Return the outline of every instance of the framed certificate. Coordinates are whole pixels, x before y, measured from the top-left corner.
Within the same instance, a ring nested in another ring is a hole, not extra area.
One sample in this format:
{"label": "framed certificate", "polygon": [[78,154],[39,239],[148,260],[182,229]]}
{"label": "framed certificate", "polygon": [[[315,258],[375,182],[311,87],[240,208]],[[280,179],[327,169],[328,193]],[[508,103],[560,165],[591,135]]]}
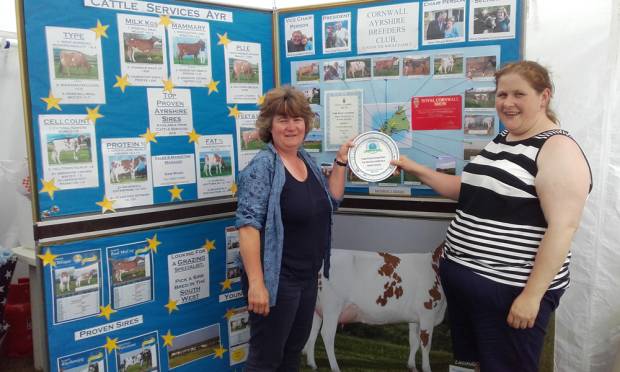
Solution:
{"label": "framed certificate", "polygon": [[361,179],[370,182],[379,182],[391,176],[397,167],[390,164],[390,161],[395,160],[399,158],[399,151],[396,143],[390,137],[383,133],[376,131],[368,131],[357,136],[353,142],[354,146],[349,149],[348,158],[349,165],[353,173]]}

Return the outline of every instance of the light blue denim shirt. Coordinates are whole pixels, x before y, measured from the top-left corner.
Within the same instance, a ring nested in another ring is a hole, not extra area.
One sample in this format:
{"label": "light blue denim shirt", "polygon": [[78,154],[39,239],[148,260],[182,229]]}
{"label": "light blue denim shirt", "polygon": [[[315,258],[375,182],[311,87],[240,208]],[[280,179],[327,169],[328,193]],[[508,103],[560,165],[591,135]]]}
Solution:
{"label": "light blue denim shirt", "polygon": [[[236,214],[236,227],[238,228],[249,225],[260,231],[262,243],[261,252],[265,285],[269,293],[270,307],[275,305],[280,273],[283,247],[284,229],[281,216],[280,196],[286,180],[284,164],[270,142],[267,149],[260,151],[239,175],[238,190],[238,202]],[[331,202],[330,227],[327,238],[328,239],[323,262],[323,272],[325,277],[329,278],[332,215],[340,201],[333,198],[329,192],[327,182],[319,167],[306,151],[301,148],[298,153],[321,183]]]}

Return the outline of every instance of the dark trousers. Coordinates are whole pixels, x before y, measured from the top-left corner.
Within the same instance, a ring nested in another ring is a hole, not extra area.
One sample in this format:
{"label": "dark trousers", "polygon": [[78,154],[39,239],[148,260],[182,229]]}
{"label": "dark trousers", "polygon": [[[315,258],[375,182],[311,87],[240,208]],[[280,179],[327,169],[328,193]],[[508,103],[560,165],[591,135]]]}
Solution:
{"label": "dark trousers", "polygon": [[250,311],[250,330],[251,334],[249,355],[246,364],[246,371],[250,372],[285,371],[299,371],[301,352],[309,336],[311,330],[317,295],[317,278],[302,281],[280,275],[276,303],[267,316],[258,315]]}
{"label": "dark trousers", "polygon": [[466,363],[479,363],[481,372],[489,371],[518,372],[538,371],[538,364],[550,315],[557,307],[564,290],[549,290],[543,297],[534,327],[522,330],[510,327],[507,322],[507,316],[514,300],[521,292],[523,288],[498,283],[477,274],[466,267],[443,258],[440,263],[440,275],[448,306],[454,357],[457,362]]}

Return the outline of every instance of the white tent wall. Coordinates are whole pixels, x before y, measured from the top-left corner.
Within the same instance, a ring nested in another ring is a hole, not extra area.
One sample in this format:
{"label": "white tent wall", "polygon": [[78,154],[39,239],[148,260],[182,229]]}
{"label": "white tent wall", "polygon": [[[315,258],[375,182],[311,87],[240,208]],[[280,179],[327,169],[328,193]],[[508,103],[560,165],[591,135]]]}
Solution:
{"label": "white tent wall", "polygon": [[[10,48],[0,47],[0,181],[0,204],[2,212],[0,216],[0,246],[10,248],[20,245],[34,247],[30,201],[24,194],[25,190],[21,182],[28,172],[25,129],[23,117],[22,101],[20,77],[19,52],[14,36],[7,32],[3,32],[0,37],[5,37],[12,41]],[[27,267],[19,263],[16,272],[13,277],[13,281],[20,277],[27,276]]]}
{"label": "white tent wall", "polygon": [[571,132],[588,156],[593,173],[594,185],[572,247],[571,287],[564,296],[556,315],[555,358],[556,371],[611,371],[620,346],[620,275],[620,256],[618,252],[618,227],[620,223],[620,153],[618,125],[620,95],[618,50],[620,46],[620,0],[576,1],[548,0],[529,0],[527,6],[525,58],[540,62],[552,71],[556,92],[553,105],[560,118],[562,127]]}

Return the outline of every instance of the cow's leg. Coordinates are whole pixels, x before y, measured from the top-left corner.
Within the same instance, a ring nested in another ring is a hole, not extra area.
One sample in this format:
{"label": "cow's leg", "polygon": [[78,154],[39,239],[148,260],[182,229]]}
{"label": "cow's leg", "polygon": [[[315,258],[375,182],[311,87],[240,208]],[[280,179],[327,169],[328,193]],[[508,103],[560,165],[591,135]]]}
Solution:
{"label": "cow's leg", "polygon": [[74,160],[76,160],[77,162],[78,158],[79,146],[74,152],[73,150]]}
{"label": "cow's leg", "polygon": [[411,322],[409,325],[409,336],[410,352],[407,365],[411,372],[417,372],[416,363],[415,357],[420,345],[419,332],[419,327],[418,323]]}
{"label": "cow's leg", "polygon": [[423,372],[431,372],[430,362],[429,357],[432,341],[432,337],[434,326],[434,311],[426,311],[422,315],[420,321],[419,334],[420,344],[422,356],[422,368]]}
{"label": "cow's leg", "polygon": [[315,345],[318,334],[321,328],[322,319],[315,310],[313,317],[313,321],[311,330],[310,335],[306,344],[303,351],[306,355],[307,363],[309,367],[315,370],[317,369],[315,358]]}
{"label": "cow's leg", "polygon": [[336,330],[337,330],[338,320],[344,305],[343,301],[334,293],[327,293],[326,288],[328,284],[322,288],[325,295],[321,300],[321,304],[323,308],[323,323],[321,329],[321,333],[332,372],[340,372],[335,355],[334,347]]}

